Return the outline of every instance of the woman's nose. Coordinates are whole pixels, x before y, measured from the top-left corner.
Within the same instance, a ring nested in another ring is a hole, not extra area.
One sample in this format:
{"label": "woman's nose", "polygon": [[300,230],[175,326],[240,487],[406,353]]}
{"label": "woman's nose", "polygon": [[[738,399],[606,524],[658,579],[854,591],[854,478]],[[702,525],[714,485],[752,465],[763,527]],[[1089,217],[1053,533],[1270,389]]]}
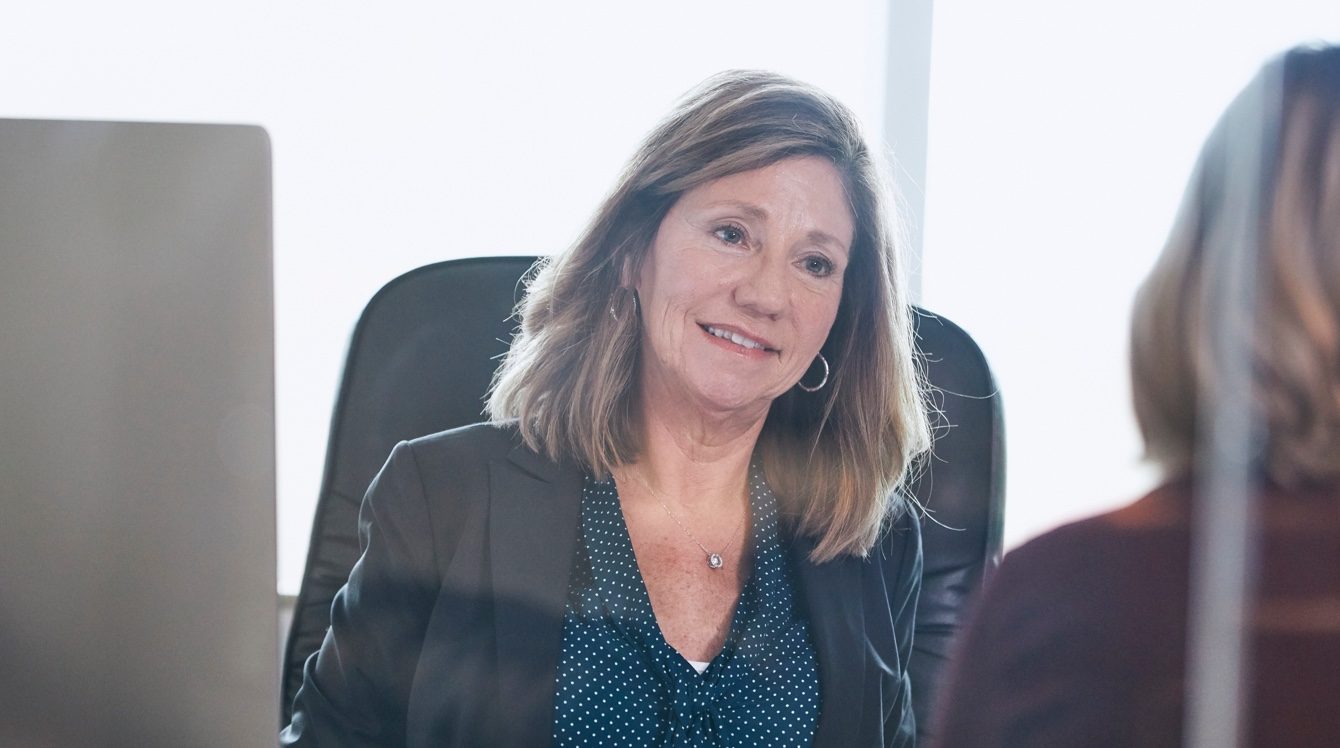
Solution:
{"label": "woman's nose", "polygon": [[784,312],[787,297],[786,278],[787,267],[785,262],[766,257],[764,253],[759,253],[756,261],[741,269],[740,275],[734,280],[733,298],[736,304],[753,314],[761,317],[776,318]]}

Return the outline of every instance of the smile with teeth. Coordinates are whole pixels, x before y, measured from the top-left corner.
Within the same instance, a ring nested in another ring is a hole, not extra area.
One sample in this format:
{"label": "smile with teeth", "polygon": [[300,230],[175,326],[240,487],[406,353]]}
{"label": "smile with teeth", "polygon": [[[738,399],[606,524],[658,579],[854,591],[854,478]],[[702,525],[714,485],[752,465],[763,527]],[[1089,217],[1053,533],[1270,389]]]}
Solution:
{"label": "smile with teeth", "polygon": [[775,350],[770,348],[759,342],[734,332],[714,327],[710,325],[702,325],[703,329],[710,334],[716,337],[724,339],[746,348],[771,352]]}

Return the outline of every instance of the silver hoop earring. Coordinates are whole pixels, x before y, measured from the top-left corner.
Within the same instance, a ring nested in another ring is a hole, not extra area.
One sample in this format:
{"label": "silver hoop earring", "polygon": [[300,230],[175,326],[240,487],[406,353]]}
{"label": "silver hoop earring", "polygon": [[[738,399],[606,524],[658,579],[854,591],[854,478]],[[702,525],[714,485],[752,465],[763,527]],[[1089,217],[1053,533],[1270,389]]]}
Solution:
{"label": "silver hoop earring", "polygon": [[797,386],[806,392],[813,393],[822,389],[826,384],[828,380],[830,372],[830,367],[825,357],[820,352],[817,357],[819,362],[823,365],[824,372],[821,381],[816,385],[812,386],[808,386],[798,380]]}
{"label": "silver hoop earring", "polygon": [[634,318],[638,315],[639,311],[637,295],[636,290],[628,287],[619,287],[615,292],[611,300],[609,308],[609,314],[616,322],[620,322],[621,318],[618,312],[618,307],[622,305],[621,294],[626,294],[631,300],[631,305]]}

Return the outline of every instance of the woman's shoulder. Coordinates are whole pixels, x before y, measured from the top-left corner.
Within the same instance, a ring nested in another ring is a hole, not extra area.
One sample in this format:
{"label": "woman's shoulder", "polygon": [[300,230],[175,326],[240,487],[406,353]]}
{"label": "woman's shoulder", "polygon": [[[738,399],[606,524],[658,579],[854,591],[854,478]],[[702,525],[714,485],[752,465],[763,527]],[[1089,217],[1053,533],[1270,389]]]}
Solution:
{"label": "woman's shoulder", "polygon": [[894,580],[900,580],[899,584],[906,585],[911,582],[921,580],[924,568],[921,517],[913,508],[907,507],[900,510],[884,523],[877,541],[866,556],[864,566],[883,577],[883,584],[895,584]]}
{"label": "woman's shoulder", "polygon": [[1061,525],[1022,544],[1006,556],[1007,563],[1050,567],[1059,562],[1078,563],[1096,559],[1115,547],[1142,545],[1148,541],[1158,542],[1186,529],[1186,502],[1180,484],[1169,484],[1155,489],[1137,500],[1118,509]]}
{"label": "woman's shoulder", "polygon": [[531,449],[525,442],[515,420],[495,422],[481,422],[417,438],[401,444],[398,449],[409,451],[426,485],[442,479],[455,483],[476,479],[486,481],[492,465],[501,465],[549,481],[581,474],[580,468],[568,463],[557,462]]}
{"label": "woman's shoulder", "polygon": [[447,459],[504,457],[519,448],[524,448],[516,422],[511,420],[499,422],[480,422],[419,437],[408,441],[409,446],[414,452],[416,459]]}
{"label": "woman's shoulder", "polygon": [[899,508],[883,526],[876,547],[876,551],[882,558],[915,556],[919,560],[922,553],[922,517],[911,504]]}
{"label": "woman's shoulder", "polygon": [[1177,520],[1185,501],[1175,486],[1163,486],[1121,509],[1066,524],[1024,543],[1007,554],[974,603],[969,625],[959,644],[940,721],[940,745],[1072,744],[1077,724],[1091,734],[1107,734],[1115,745],[1130,743],[1130,724],[1108,720],[1111,710],[1128,715],[1132,699],[1161,697],[1161,691],[1138,692],[1150,675],[1180,661],[1175,650],[1181,632],[1188,551],[1185,526]]}
{"label": "woman's shoulder", "polygon": [[[1029,610],[1040,604],[1070,606],[1075,615],[1084,610],[1104,611],[1114,594],[1125,594],[1132,600],[1162,596],[1164,587],[1185,571],[1188,551],[1183,497],[1176,486],[1163,486],[1121,509],[1068,523],[1032,539],[1010,551],[987,584],[986,595],[996,606]],[[1159,575],[1151,575],[1151,570],[1160,570]]]}
{"label": "woman's shoulder", "polygon": [[450,496],[485,496],[491,464],[506,460],[513,452],[526,451],[514,424],[482,422],[423,436],[402,442],[396,446],[388,460],[387,471],[408,476],[418,483],[424,493],[439,502]]}

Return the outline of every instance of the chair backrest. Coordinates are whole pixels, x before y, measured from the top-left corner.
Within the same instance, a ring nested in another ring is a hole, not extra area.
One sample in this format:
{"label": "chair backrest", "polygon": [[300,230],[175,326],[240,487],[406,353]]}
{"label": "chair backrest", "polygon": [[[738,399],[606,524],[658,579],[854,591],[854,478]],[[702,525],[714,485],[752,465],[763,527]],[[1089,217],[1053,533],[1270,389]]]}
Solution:
{"label": "chair backrest", "polygon": [[[315,515],[306,569],[293,617],[284,660],[282,708],[285,723],[302,679],[302,664],[320,645],[329,622],[331,602],[358,558],[357,515],[364,492],[396,442],[480,420],[487,387],[516,326],[511,312],[524,291],[521,281],[536,257],[497,257],[447,261],[415,269],[388,283],[371,299],[353,333],[331,427],[324,478]],[[1000,400],[983,355],[967,334],[943,318],[920,311],[916,318],[930,382],[938,389],[934,401],[944,414],[934,453],[913,489],[935,521],[925,523],[925,573],[912,668],[919,725],[929,724],[929,709],[946,651],[968,598],[1000,559],[1003,494],[1003,442]]]}

